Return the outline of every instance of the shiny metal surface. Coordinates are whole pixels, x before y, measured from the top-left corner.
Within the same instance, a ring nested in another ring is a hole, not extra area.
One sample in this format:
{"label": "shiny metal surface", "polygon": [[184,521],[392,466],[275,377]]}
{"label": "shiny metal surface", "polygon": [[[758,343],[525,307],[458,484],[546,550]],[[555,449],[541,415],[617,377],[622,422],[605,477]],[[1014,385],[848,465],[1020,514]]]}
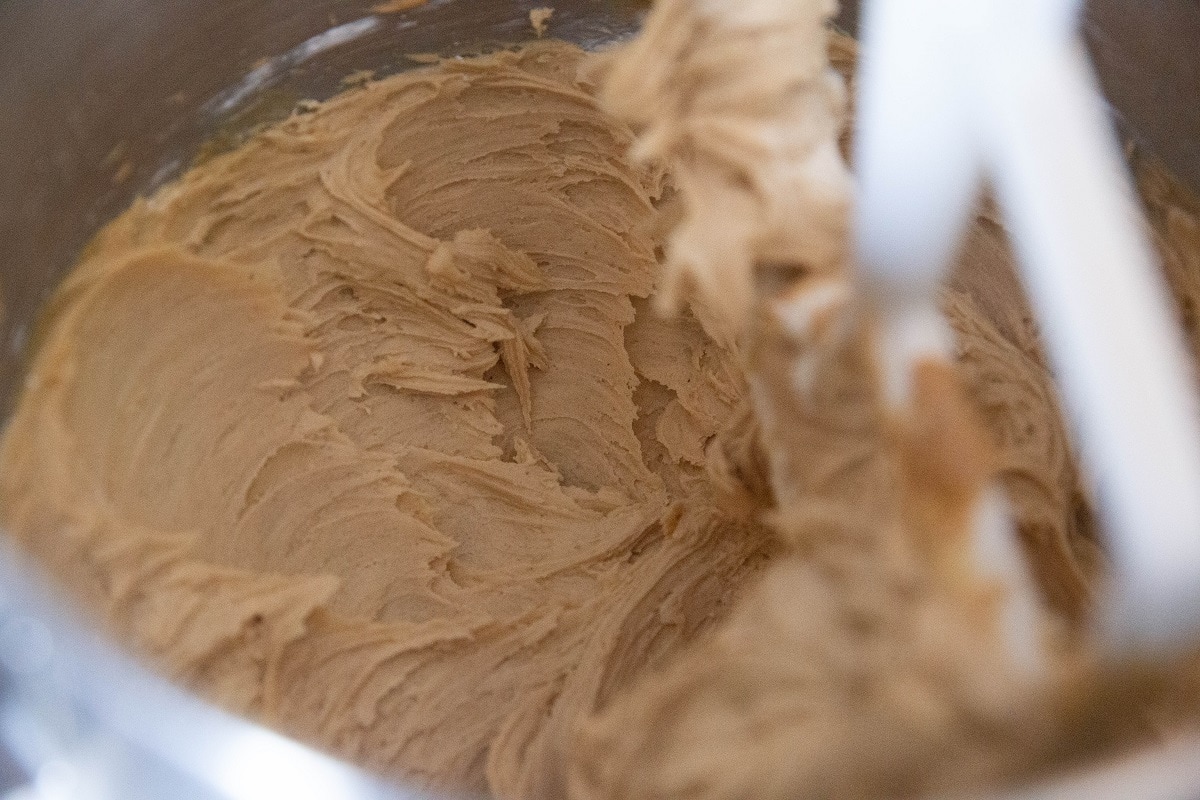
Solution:
{"label": "shiny metal surface", "polygon": [[278,797],[293,800],[419,800],[423,795],[394,787],[277,734],[221,712],[147,672],[86,628],[35,579],[36,570],[5,549],[0,560],[0,739],[16,771],[5,784],[0,776],[0,799],[15,800],[255,800]]}
{"label": "shiny metal surface", "polygon": [[[375,15],[365,0],[0,0],[0,415],[3,419],[19,386],[22,360],[36,334],[36,312],[96,228],[144,194],[181,173],[209,139],[232,140],[239,131],[286,114],[298,99],[331,96],[346,74],[366,68],[385,74],[411,66],[406,53],[470,54],[531,37],[528,10],[545,4],[555,7],[550,34],[594,48],[635,31],[644,5],[636,0],[434,0],[403,14]],[[414,797],[246,722],[221,713],[139,669],[59,605],[46,585],[0,541],[0,743],[0,800],[72,798],[138,798]],[[1194,0],[1094,0],[1088,31],[1111,97],[1131,130],[1162,153],[1178,174],[1200,183],[1200,90],[1196,86],[1200,18]],[[1200,798],[1200,743],[1186,741],[1174,749],[1019,796],[1030,798],[1121,797]],[[840,20],[852,32],[857,8],[850,2]]]}

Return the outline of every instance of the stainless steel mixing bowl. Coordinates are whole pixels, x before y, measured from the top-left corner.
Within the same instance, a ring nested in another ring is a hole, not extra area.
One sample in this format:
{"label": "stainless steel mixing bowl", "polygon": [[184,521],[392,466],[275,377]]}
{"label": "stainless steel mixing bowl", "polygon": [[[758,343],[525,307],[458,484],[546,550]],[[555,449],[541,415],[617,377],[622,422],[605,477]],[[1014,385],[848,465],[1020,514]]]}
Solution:
{"label": "stainless steel mixing bowl", "polygon": [[[134,199],[179,175],[205,144],[235,141],[239,132],[286,114],[299,99],[329,97],[348,73],[369,68],[382,75],[412,66],[405,53],[470,54],[531,38],[528,11],[543,4],[555,7],[550,34],[589,47],[602,46],[636,31],[643,4],[634,0],[433,0],[402,14],[375,14],[366,0],[0,0],[0,420],[10,411],[39,308],[90,236]],[[0,540],[0,800],[66,798],[357,798],[417,796],[369,777],[266,730],[223,714],[141,670],[63,607],[45,582]],[[1110,97],[1128,131],[1159,152],[1180,178],[1200,187],[1200,8],[1194,0],[1100,0],[1092,4],[1088,34]],[[1019,795],[1028,798],[1200,798],[1200,743],[1188,739],[1159,751]],[[853,32],[857,15],[853,2],[843,9],[840,24]]]}

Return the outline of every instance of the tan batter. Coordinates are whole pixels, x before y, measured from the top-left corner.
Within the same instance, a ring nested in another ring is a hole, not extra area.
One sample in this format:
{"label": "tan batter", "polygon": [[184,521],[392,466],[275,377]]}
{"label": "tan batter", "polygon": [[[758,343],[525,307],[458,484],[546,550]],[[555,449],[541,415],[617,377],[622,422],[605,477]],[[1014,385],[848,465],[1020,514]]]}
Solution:
{"label": "tan batter", "polygon": [[705,459],[706,448],[751,449],[744,379],[734,355],[713,345],[694,321],[666,322],[646,309],[655,274],[654,203],[663,190],[663,174],[629,164],[630,131],[602,112],[576,74],[582,53],[558,43],[417,72],[351,92],[263,134],[132,208],[96,239],[58,297],[3,452],[2,501],[6,526],[124,636],[188,686],[350,759],[427,784],[492,790],[501,797],[557,796],[563,747],[572,725],[636,673],[672,652],[724,609],[770,547],[730,463]]}
{"label": "tan batter", "polygon": [[[757,419],[771,450],[775,529],[784,550],[714,632],[662,670],[648,675],[581,726],[571,770],[571,795],[578,798],[750,798],[909,797],[1001,781],[1058,755],[1073,715],[1075,672],[1064,649],[1048,638],[1040,672],[1034,675],[1011,659],[999,634],[996,587],[981,585],[965,553],[974,498],[993,479],[1007,480],[1022,529],[1061,605],[1077,610],[1084,581],[1071,550],[1078,490],[1049,380],[1025,320],[989,319],[983,307],[1021,310],[999,228],[982,218],[972,233],[957,291],[947,295],[945,307],[961,336],[966,397],[955,375],[930,364],[915,376],[915,420],[894,420],[885,415],[875,386],[870,308],[828,299],[853,290],[846,251],[850,177],[837,147],[846,105],[839,77],[826,63],[824,15],[833,13],[833,3],[751,0],[737,6],[702,0],[661,0],[635,43],[615,57],[604,98],[641,133],[635,155],[665,162],[682,191],[680,220],[669,241],[667,269],[737,324],[755,307],[745,352]],[[793,277],[773,292],[755,273],[769,263],[786,265]],[[988,421],[978,423],[971,401],[982,405]],[[834,53],[848,61],[848,46],[839,44]]]}
{"label": "tan batter", "polygon": [[[904,527],[859,336],[813,342],[784,329],[770,305],[806,281],[842,270],[848,185],[835,154],[845,94],[827,68],[822,32],[800,78],[775,85],[800,94],[818,127],[811,140],[783,141],[777,155],[811,164],[776,188],[819,188],[804,208],[785,208],[726,229],[754,254],[735,263],[697,259],[716,212],[688,204],[686,151],[636,150],[632,130],[596,103],[597,75],[612,81],[621,66],[584,67],[581,52],[553,41],[496,56],[441,64],[352,90],[261,134],[130,209],[96,238],[52,305],[23,398],[0,453],[0,505],[5,526],[120,635],[181,683],[337,754],[422,785],[488,791],[501,798],[854,796],[881,787],[898,794],[1004,778],[1043,759],[1072,709],[1055,693],[1025,690],[991,636],[940,589]],[[1079,617],[1098,561],[1082,492],[1032,326],[1023,311],[1000,226],[986,212],[977,220],[946,307],[960,335],[962,375],[997,446],[998,469],[1055,620]],[[652,313],[660,247],[681,278],[671,282],[687,310],[670,321]],[[796,393],[792,367],[803,354],[818,354],[816,393]],[[754,182],[719,173],[745,210],[762,207]],[[793,239],[780,220],[807,207],[809,234]],[[800,26],[822,26],[825,5],[800,3]],[[1173,269],[1190,298],[1200,269]],[[839,39],[834,61],[845,68],[853,51]],[[1168,210],[1166,227],[1197,227]],[[730,275],[729,305],[712,301]]]}

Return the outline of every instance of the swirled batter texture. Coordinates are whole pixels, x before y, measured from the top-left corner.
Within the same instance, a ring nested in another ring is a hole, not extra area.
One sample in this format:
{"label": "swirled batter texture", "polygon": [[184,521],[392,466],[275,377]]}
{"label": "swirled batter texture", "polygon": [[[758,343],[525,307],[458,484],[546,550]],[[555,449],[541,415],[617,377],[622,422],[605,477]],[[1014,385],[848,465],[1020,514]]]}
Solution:
{"label": "swirled batter texture", "polygon": [[[718,70],[715,92],[692,98],[708,68],[749,52],[722,44],[702,13],[677,38],[670,74],[653,85],[701,118],[655,128],[650,150],[600,105],[582,52],[553,41],[485,58],[451,61],[353,89],[256,136],[129,209],[96,238],[51,305],[23,397],[0,451],[0,509],[5,527],[118,635],[185,686],[339,755],[420,785],[490,792],[500,798],[860,796],[878,791],[913,794],[994,780],[1030,766],[1070,715],[1007,671],[1000,645],[940,592],[903,528],[860,338],[805,339],[770,311],[800,283],[842,270],[849,190],[833,142],[843,131],[844,94],[824,55],[826,2],[788,6],[810,59],[786,62],[761,94]],[[1015,282],[1002,228],[986,211],[977,218],[945,306],[959,337],[959,374],[993,446],[995,464],[1052,619],[1082,615],[1099,558],[1052,382]],[[1190,304],[1195,221],[1165,202],[1153,221],[1180,247],[1166,247],[1176,291]],[[759,1],[731,21],[772,55],[796,44],[765,29]],[[650,309],[663,260],[687,309],[668,321]],[[794,173],[755,167],[758,157],[797,162]],[[813,124],[770,128],[777,108]],[[654,65],[655,48],[633,47],[628,64]],[[853,47],[837,39],[833,63],[846,69]]]}
{"label": "swirled batter texture", "polygon": [[4,442],[1,496],[6,526],[127,640],[186,685],[347,758],[428,785],[492,791],[502,797],[558,796],[562,746],[572,725],[637,672],[679,647],[719,614],[771,547],[732,459],[707,455],[748,449],[752,434],[743,374],[732,350],[714,345],[695,320],[663,321],[645,308],[655,280],[654,203],[664,189],[662,172],[630,165],[628,130],[601,111],[576,73],[582,53],[559,43],[444,65],[359,88],[267,131],[130,209],[95,240],[57,297],[23,401]]}

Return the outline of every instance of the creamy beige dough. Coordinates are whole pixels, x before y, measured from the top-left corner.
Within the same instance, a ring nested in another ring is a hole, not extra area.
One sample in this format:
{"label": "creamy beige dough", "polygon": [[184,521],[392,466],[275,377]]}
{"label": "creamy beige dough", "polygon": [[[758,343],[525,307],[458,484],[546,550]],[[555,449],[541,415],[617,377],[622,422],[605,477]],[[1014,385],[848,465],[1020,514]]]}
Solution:
{"label": "creamy beige dough", "polygon": [[[904,528],[859,336],[815,343],[786,330],[770,314],[775,299],[843,269],[849,188],[832,143],[843,132],[845,92],[825,60],[824,3],[794,4],[808,55],[749,105],[769,127],[770,90],[795,93],[787,112],[810,120],[809,136],[757,138],[722,119],[737,103],[696,105],[693,84],[657,74],[680,107],[705,109],[709,125],[667,127],[649,148],[597,102],[598,80],[619,80],[621,65],[586,66],[579,50],[552,41],[495,56],[449,62],[354,89],[259,135],[136,205],[97,236],[51,306],[25,391],[0,452],[0,509],[5,527],[116,633],[180,683],[336,754],[424,786],[486,791],[503,798],[860,796],[875,789],[913,793],[1005,778],[1050,757],[1073,710],[1060,693],[1032,691],[1009,669],[995,639],[940,590]],[[945,306],[959,336],[959,372],[994,445],[994,472],[1006,490],[1053,623],[1083,616],[1100,559],[1049,373],[1015,283],[1002,228],[986,210],[974,224]],[[1165,203],[1155,221],[1171,241],[1197,241],[1195,221]],[[1181,245],[1169,265],[1181,297],[1200,297],[1191,251]],[[681,315],[667,320],[652,312],[661,252]],[[796,392],[797,359],[817,354],[815,393]],[[688,204],[696,185],[717,185],[734,203]],[[762,154],[806,165],[791,174],[750,169]],[[834,40],[834,66],[849,67],[853,46]],[[700,23],[677,44],[715,42]],[[765,53],[789,53],[787,39],[770,38]],[[719,228],[722,207],[748,215]],[[747,98],[734,80],[723,98]],[[801,191],[800,206],[772,204]]]}
{"label": "creamy beige dough", "polygon": [[551,44],[411,73],[356,90],[273,128],[131,208],[93,242],[53,305],[24,398],[4,440],[1,493],[5,526],[129,642],[187,686],[349,759],[423,784],[492,791],[502,797],[559,797],[560,751],[573,724],[640,670],[659,661],[718,616],[771,548],[734,462],[705,452],[752,448],[744,378],[732,351],[715,346],[694,321],[664,322],[646,308],[655,278],[654,204],[663,190],[663,174],[627,162],[630,132],[601,111],[577,75],[581,51]]}
{"label": "creamy beige dough", "polygon": [[[751,0],[736,7],[704,0],[663,0],[655,5],[641,38],[614,58],[603,97],[640,135],[634,153],[665,161],[681,192],[679,220],[669,239],[667,267],[747,333],[744,352],[756,413],[771,454],[775,528],[782,552],[712,633],[660,671],[650,673],[580,727],[569,780],[574,798],[847,798],[924,796],[1003,781],[1061,756],[1075,714],[1077,668],[1050,632],[1057,618],[1038,612],[1032,623],[1042,636],[1035,671],[1011,657],[999,627],[1009,588],[982,578],[971,547],[973,518],[991,485],[1006,483],[1015,519],[1056,602],[1077,611],[1086,580],[1073,549],[1080,493],[1047,374],[1021,308],[1001,230],[987,217],[976,220],[955,291],[945,297],[945,309],[961,338],[960,368],[929,361],[912,374],[913,400],[903,412],[885,407],[878,395],[870,298],[856,297],[848,255],[849,172],[838,147],[845,120],[845,91],[826,54],[827,20],[836,6],[821,0]],[[785,264],[792,277],[772,292],[759,273],[770,264]],[[833,53],[848,67],[851,46],[839,42]]]}
{"label": "creamy beige dough", "polygon": [[[571,797],[590,800],[629,798],[859,798],[944,796],[1017,781],[1153,739],[1153,683],[1178,680],[1105,666],[1071,624],[1088,614],[1091,586],[1101,567],[1086,497],[1068,443],[1051,380],[1000,226],[988,208],[976,218],[943,307],[959,338],[958,367],[927,361],[912,373],[913,399],[904,411],[884,406],[878,388],[872,298],[857,297],[847,252],[848,172],[836,145],[844,120],[841,86],[826,60],[824,22],[835,6],[821,0],[749,0],[735,8],[704,0],[660,0],[638,41],[614,57],[603,96],[639,133],[634,153],[664,160],[683,193],[665,267],[746,331],[742,351],[762,440],[768,444],[779,554],[711,632],[661,670],[652,670],[581,725],[570,761]],[[1002,486],[1041,592],[1030,624],[1038,638],[1034,667],[1014,656],[1001,632],[1001,611],[1013,589],[983,577],[970,547],[977,498]],[[1200,276],[1177,263],[1169,270],[1186,303]],[[850,73],[854,47],[834,38],[831,62]],[[717,223],[733,209],[737,224]]]}
{"label": "creamy beige dough", "polygon": [[829,66],[827,21],[838,8],[833,0],[658,0],[638,37],[601,64],[604,106],[640,132],[630,156],[641,161],[668,163],[678,198],[665,248],[664,282],[659,294],[660,306],[673,309],[682,297],[697,295],[739,328],[753,303],[752,268],[762,262],[800,263],[823,274],[844,265],[848,247],[847,226],[852,184],[837,143],[844,126],[847,97],[842,79]]}

